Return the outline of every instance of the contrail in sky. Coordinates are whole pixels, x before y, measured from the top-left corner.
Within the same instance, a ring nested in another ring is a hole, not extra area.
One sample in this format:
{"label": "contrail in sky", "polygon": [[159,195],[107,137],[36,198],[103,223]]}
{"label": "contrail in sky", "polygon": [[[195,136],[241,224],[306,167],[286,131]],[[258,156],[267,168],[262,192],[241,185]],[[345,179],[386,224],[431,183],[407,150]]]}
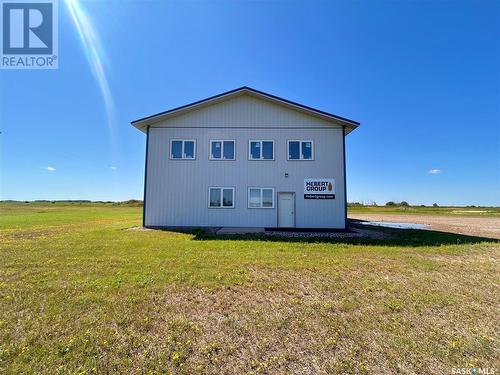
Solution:
{"label": "contrail in sky", "polygon": [[65,0],[74,23],[77,29],[84,50],[93,73],[98,84],[104,101],[109,129],[112,133],[115,118],[114,113],[114,104],[113,99],[107,78],[103,61],[105,58],[105,54],[98,36],[87,14],[80,4],[78,0]]}

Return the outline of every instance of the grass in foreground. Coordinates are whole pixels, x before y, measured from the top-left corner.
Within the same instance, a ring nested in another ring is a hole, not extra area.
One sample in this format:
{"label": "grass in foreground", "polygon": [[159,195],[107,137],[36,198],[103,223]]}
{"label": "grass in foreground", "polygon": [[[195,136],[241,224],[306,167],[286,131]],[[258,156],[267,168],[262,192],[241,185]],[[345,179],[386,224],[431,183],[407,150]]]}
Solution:
{"label": "grass in foreground", "polygon": [[415,231],[387,243],[354,243],[267,241],[249,238],[221,239],[170,232],[126,230],[140,224],[141,208],[80,205],[0,206],[0,373],[76,373],[305,373],[450,373],[453,367],[499,367],[498,296],[500,244],[469,239],[468,243],[450,244],[456,241]]}

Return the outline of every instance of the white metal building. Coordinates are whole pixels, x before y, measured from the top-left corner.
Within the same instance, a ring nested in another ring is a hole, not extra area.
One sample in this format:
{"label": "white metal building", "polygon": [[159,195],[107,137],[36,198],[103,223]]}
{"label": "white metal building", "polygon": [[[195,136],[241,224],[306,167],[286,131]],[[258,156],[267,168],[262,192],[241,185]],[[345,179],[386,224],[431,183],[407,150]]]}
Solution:
{"label": "white metal building", "polygon": [[258,227],[271,228],[282,227],[346,229],[345,136],[359,125],[359,123],[246,87],[242,87],[219,95],[132,122],[133,126],[147,134],[143,226],[155,228],[182,227]]}

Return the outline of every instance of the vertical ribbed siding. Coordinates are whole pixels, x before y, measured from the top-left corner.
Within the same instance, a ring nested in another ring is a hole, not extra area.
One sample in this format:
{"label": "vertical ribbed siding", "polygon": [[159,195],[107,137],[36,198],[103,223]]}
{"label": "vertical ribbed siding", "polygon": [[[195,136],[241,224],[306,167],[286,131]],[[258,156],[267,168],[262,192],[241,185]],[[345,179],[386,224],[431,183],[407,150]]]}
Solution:
{"label": "vertical ribbed siding", "polygon": [[[153,226],[218,226],[271,227],[277,226],[277,192],[296,192],[296,227],[313,227],[344,228],[345,222],[344,197],[343,136],[342,127],[330,124],[322,120],[251,98],[240,97],[236,99],[175,118],[150,128],[148,166],[146,225]],[[336,178],[336,200],[303,200],[303,179],[312,177]],[[247,190],[249,186],[270,187],[275,188],[275,209],[247,209]],[[231,209],[208,209],[208,190],[209,186],[235,186],[235,207]],[[275,161],[248,161],[248,139],[275,139]],[[236,161],[209,161],[209,143],[211,139],[236,139]],[[291,139],[314,140],[314,161],[287,161],[287,142]],[[169,160],[170,142],[174,138],[196,139],[196,160]]]}
{"label": "vertical ribbed siding", "polygon": [[312,126],[319,127],[330,128],[333,124],[324,120],[268,102],[248,96],[241,96],[230,100],[194,111],[185,114],[154,125],[154,126],[185,127],[213,126],[222,127],[245,127],[256,128],[279,127],[299,127],[308,128]]}

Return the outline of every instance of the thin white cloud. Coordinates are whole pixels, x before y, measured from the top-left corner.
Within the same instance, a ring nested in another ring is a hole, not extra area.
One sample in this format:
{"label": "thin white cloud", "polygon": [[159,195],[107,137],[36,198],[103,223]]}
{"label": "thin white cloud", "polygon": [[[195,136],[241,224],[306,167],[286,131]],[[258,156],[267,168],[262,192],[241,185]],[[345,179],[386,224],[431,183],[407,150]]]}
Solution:
{"label": "thin white cloud", "polygon": [[47,167],[40,167],[43,169],[51,172],[55,172],[56,170],[55,168],[50,166],[45,166]]}
{"label": "thin white cloud", "polygon": [[118,169],[114,166],[110,166],[110,169],[112,170],[116,170]]}
{"label": "thin white cloud", "polygon": [[437,174],[441,173],[441,170],[439,169],[432,169],[427,172],[430,174]]}

